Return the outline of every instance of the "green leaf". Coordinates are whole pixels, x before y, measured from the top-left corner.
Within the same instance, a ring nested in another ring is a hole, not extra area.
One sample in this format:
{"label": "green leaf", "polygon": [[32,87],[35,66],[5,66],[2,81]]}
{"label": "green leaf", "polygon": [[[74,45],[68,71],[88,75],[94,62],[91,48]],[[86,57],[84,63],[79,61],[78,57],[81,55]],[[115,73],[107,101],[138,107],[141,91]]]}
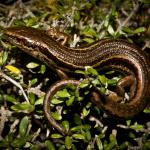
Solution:
{"label": "green leaf", "polygon": [[85,118],[90,112],[90,110],[87,110],[84,106],[82,113]]}
{"label": "green leaf", "polygon": [[41,65],[40,72],[42,74],[44,74],[46,70],[46,66],[45,65]]}
{"label": "green leaf", "polygon": [[24,26],[26,25],[24,21],[16,19],[16,20],[13,21],[12,25],[13,27]]}
{"label": "green leaf", "polygon": [[113,86],[115,86],[117,84],[118,80],[116,79],[108,79],[107,81],[108,85]]}
{"label": "green leaf", "polygon": [[90,131],[86,131],[85,136],[86,134],[86,139],[89,141],[91,141],[91,132]]}
{"label": "green leaf", "polygon": [[129,132],[129,137],[133,139],[137,138],[136,137],[136,136],[133,132]]}
{"label": "green leaf", "polygon": [[39,79],[35,78],[29,81],[31,85],[33,85],[37,83],[39,81],[37,80]]}
{"label": "green leaf", "polygon": [[86,73],[84,71],[80,70],[76,70],[75,73],[82,74],[84,75]]}
{"label": "green leaf", "polygon": [[31,106],[32,105],[36,104],[35,103],[35,94],[31,93],[30,92],[28,96],[29,98]]}
{"label": "green leaf", "polygon": [[76,96],[71,96],[66,102],[67,107],[68,106],[71,106],[74,101],[75,97]]}
{"label": "green leaf", "polygon": [[110,75],[116,73],[114,72],[116,71],[112,70],[105,73],[108,75]]}
{"label": "green leaf", "polygon": [[127,27],[123,27],[122,30],[127,33],[132,34],[135,32],[131,29]]}
{"label": "green leaf", "polygon": [[92,102],[88,102],[86,106],[87,110],[88,109],[92,106]]}
{"label": "green leaf", "polygon": [[79,86],[80,88],[84,88],[88,86],[89,86],[90,83],[89,80],[83,80],[80,84]]}
{"label": "green leaf", "polygon": [[87,36],[87,37],[91,37],[91,38],[95,36],[97,34],[95,30],[92,28],[88,26],[83,29],[81,34]]}
{"label": "green leaf", "polygon": [[95,40],[91,38],[83,38],[82,40],[88,43],[93,43]]}
{"label": "green leaf", "polygon": [[2,98],[9,102],[11,102],[15,104],[17,101],[13,96],[8,95],[4,94],[6,95],[2,95]]}
{"label": "green leaf", "polygon": [[150,107],[146,107],[144,110],[144,113],[150,113]]}
{"label": "green leaf", "polygon": [[[104,149],[109,150],[115,150],[117,147],[117,145],[115,141],[113,140],[112,142],[111,139],[109,144],[108,145],[106,141],[104,144],[102,145],[104,145]],[[111,133],[110,138],[112,135]]]}
{"label": "green leaf", "polygon": [[5,64],[8,57],[8,52],[6,51],[1,51],[0,54],[0,66],[4,65]]}
{"label": "green leaf", "polygon": [[81,134],[73,134],[72,137],[76,139],[85,140],[85,136]]}
{"label": "green leaf", "polygon": [[105,137],[105,133],[102,133],[97,136],[101,139]]}
{"label": "green leaf", "polygon": [[36,17],[32,17],[24,19],[24,21],[26,24],[26,26],[32,26],[37,24],[36,21],[37,20]]}
{"label": "green leaf", "polygon": [[70,129],[72,132],[81,132],[79,131],[83,130],[87,131],[91,129],[91,126],[86,124],[87,125],[81,125],[73,127]]}
{"label": "green leaf", "polygon": [[39,105],[43,104],[44,97],[42,97],[37,100],[36,101],[34,105]]}
{"label": "green leaf", "polygon": [[79,115],[77,114],[74,115],[74,120],[75,124],[80,125],[82,124],[82,121]]}
{"label": "green leaf", "polygon": [[129,34],[137,34],[143,32],[147,31],[146,30],[146,28],[144,27],[140,27],[134,30],[127,27],[125,27],[121,30]]}
{"label": "green leaf", "polygon": [[127,120],[126,122],[127,126],[130,126],[131,122],[131,120]]}
{"label": "green leaf", "polygon": [[106,93],[106,89],[104,87],[100,87],[100,91],[103,95],[104,94]]}
{"label": "green leaf", "polygon": [[80,19],[80,11],[76,11],[74,15],[74,19],[75,21],[79,21]]}
{"label": "green leaf", "polygon": [[106,17],[104,21],[104,27],[108,27],[109,23],[109,16],[106,16]]}
{"label": "green leaf", "polygon": [[34,111],[34,106],[30,104],[24,103],[18,103],[20,104],[16,104],[12,106],[11,105],[11,109],[15,111],[26,111],[28,113],[32,113],[30,112]]}
{"label": "green leaf", "polygon": [[130,126],[130,128],[138,131],[138,130],[142,130],[144,127],[144,125],[141,125],[136,122],[135,124]]}
{"label": "green leaf", "polygon": [[27,64],[26,67],[30,69],[33,69],[39,66],[39,64],[34,62],[31,62]]}
{"label": "green leaf", "polygon": [[66,149],[71,149],[72,145],[72,141],[70,136],[66,136],[65,139],[65,145]]}
{"label": "green leaf", "polygon": [[9,132],[6,137],[6,141],[7,140],[12,142],[15,138],[15,137],[14,133],[10,132]]}
{"label": "green leaf", "polygon": [[59,113],[55,112],[51,112],[52,117],[56,120],[61,120],[62,118],[62,117]]}
{"label": "green leaf", "polygon": [[134,30],[135,35],[137,33],[145,32],[146,30],[146,28],[144,27],[140,27]]}
{"label": "green leaf", "polygon": [[91,67],[86,67],[86,70],[88,74],[94,76],[98,76],[98,74],[97,70]]}
{"label": "green leaf", "polygon": [[103,75],[99,75],[98,78],[103,85],[106,85],[107,81],[107,78]]}
{"label": "green leaf", "polygon": [[56,139],[58,139],[64,137],[60,134],[54,133],[56,134],[51,134],[51,138]]}
{"label": "green leaf", "polygon": [[64,102],[56,98],[53,98],[51,101],[51,103],[55,105],[63,103]]}
{"label": "green leaf", "polygon": [[45,144],[48,149],[49,150],[56,150],[54,145],[50,140],[46,140],[45,143]]}
{"label": "green leaf", "polygon": [[8,57],[8,53],[9,52],[5,51],[3,52],[2,61],[3,65],[6,61]]}
{"label": "green leaf", "polygon": [[13,140],[15,141],[11,142],[11,146],[13,146],[15,148],[20,148],[25,145],[26,141],[26,138],[21,138],[23,137],[19,138],[17,138]]}
{"label": "green leaf", "polygon": [[61,147],[60,145],[58,150],[66,150],[65,145],[61,145]]}
{"label": "green leaf", "polygon": [[21,137],[27,136],[26,135],[29,123],[29,120],[27,116],[26,116],[24,117],[23,117],[20,123],[19,128],[19,133]]}
{"label": "green leaf", "polygon": [[109,150],[116,149],[117,144],[116,137],[112,134],[110,134],[109,138],[110,142],[110,143],[106,145],[108,146],[104,145],[107,147],[103,149]]}
{"label": "green leaf", "polygon": [[109,24],[107,31],[108,29],[108,33],[113,36],[114,36],[115,33],[113,27],[110,25]]}
{"label": "green leaf", "polygon": [[65,121],[62,121],[62,125],[68,132],[69,128],[69,123],[66,119]]}
{"label": "green leaf", "polygon": [[99,136],[96,137],[96,142],[98,150],[103,150],[103,145],[101,139],[100,140]]}
{"label": "green leaf", "polygon": [[101,85],[100,81],[96,78],[97,79],[92,80],[92,83],[94,86]]}
{"label": "green leaf", "polygon": [[110,143],[111,142],[117,143],[116,138],[113,134],[110,134],[109,139],[110,139]]}
{"label": "green leaf", "polygon": [[64,89],[59,91],[56,93],[56,97],[57,96],[61,98],[66,98],[70,97],[70,93],[66,90],[68,89]]}

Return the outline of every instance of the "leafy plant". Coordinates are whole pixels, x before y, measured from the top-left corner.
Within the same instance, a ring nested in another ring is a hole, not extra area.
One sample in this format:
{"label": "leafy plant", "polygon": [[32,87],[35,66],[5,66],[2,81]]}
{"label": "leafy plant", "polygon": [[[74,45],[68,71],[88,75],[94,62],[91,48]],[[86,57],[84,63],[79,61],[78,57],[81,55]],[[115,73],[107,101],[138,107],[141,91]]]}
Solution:
{"label": "leafy plant", "polygon": [[43,99],[46,92],[51,84],[59,80],[58,76],[42,62],[39,61],[26,54],[16,47],[4,40],[2,33],[4,28],[12,26],[28,26],[47,30],[50,26],[57,28],[61,31],[66,33],[72,36],[66,46],[79,46],[87,45],[100,39],[111,38],[122,38],[135,43],[144,50],[148,52],[150,47],[149,36],[149,8],[150,4],[148,0],[140,0],[136,1],[130,0],[123,1],[117,0],[112,1],[108,0],[101,1],[97,0],[59,0],[33,1],[31,0],[27,2],[15,1],[13,5],[8,6],[0,4],[0,39],[1,43],[0,54],[0,126],[0,149],[29,149],[33,150],[44,149],[54,150],[73,149],[96,149],[100,150],[125,149],[150,149],[150,122],[149,118],[150,110],[149,106],[139,116],[129,120],[118,121],[106,116],[91,100],[90,93],[92,87],[95,87],[103,93],[107,93],[110,88],[114,88],[119,80],[124,76],[121,73],[111,70],[100,72],[90,67],[86,67],[85,70],[77,70],[75,73],[87,79],[82,80],[79,87],[69,86],[65,87],[57,92],[51,101],[52,115],[57,122],[64,127],[67,131],[71,131],[72,134],[64,136],[55,129],[49,125],[44,116],[43,111]]}

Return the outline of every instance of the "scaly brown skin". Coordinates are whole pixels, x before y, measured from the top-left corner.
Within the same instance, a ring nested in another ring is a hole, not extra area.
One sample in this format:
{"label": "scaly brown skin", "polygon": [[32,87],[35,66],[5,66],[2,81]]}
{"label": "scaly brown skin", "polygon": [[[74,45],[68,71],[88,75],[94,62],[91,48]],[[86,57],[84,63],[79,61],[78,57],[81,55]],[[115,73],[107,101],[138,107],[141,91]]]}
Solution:
{"label": "scaly brown skin", "polygon": [[[95,103],[106,112],[111,115],[116,116],[122,118],[130,118],[136,115],[143,110],[146,106],[148,102],[149,95],[150,89],[150,80],[149,61],[143,51],[142,51],[133,44],[127,42],[123,40],[101,40],[83,48],[72,48],[66,47],[60,44],[47,35],[44,31],[28,27],[18,27],[14,28],[7,28],[4,32],[4,36],[8,42],[12,43],[20,48],[25,52],[47,64],[49,67],[57,72],[72,72],[77,69],[84,69],[86,65],[97,69],[102,68],[106,66],[113,69],[117,69],[124,73],[128,76],[120,81],[120,85],[118,84],[120,91],[123,91],[124,87],[131,86],[130,91],[132,94],[131,100],[127,103],[123,104],[116,102],[112,95],[111,99],[104,96],[105,101],[99,100],[98,93],[94,94],[95,99]],[[59,83],[55,84],[51,87],[46,95],[44,102],[44,111],[48,120],[53,124],[54,120],[49,119],[47,114],[49,114],[48,98],[51,98],[54,92],[59,88],[60,88],[64,81],[60,81],[60,86]],[[53,125],[55,127],[61,132],[62,129]],[[70,80],[65,80],[65,85],[67,82],[70,83]],[[53,89],[53,92],[50,91]],[[127,84],[129,81],[129,85]]]}
{"label": "scaly brown skin", "polygon": [[81,82],[77,80],[73,80],[69,79],[71,80],[62,80],[57,82],[49,88],[48,92],[46,94],[44,102],[44,112],[47,119],[50,124],[51,125],[61,133],[64,135],[66,134],[70,134],[69,131],[67,131],[55,121],[51,115],[50,103],[53,97],[56,93],[56,91],[57,91],[66,86],[69,84],[71,84],[75,86],[78,86],[80,83]]}

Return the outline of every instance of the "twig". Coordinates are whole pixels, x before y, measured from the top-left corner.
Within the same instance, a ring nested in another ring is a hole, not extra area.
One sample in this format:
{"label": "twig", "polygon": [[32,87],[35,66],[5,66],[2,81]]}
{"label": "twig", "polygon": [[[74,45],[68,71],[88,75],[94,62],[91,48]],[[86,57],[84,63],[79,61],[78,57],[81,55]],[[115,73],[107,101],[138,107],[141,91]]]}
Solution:
{"label": "twig", "polygon": [[29,103],[29,100],[21,85],[17,82],[11,78],[1,71],[0,72],[0,76],[5,79],[7,80],[13,84],[20,89],[26,101]]}
{"label": "twig", "polygon": [[128,13],[123,9],[125,8],[121,8],[121,11],[123,15],[128,16]]}
{"label": "twig", "polygon": [[146,48],[150,48],[150,41],[148,39],[147,41],[146,39],[145,44],[142,48],[142,50],[145,50]]}
{"label": "twig", "polygon": [[15,121],[11,124],[10,129],[10,133],[15,133],[17,129],[17,126],[19,123],[20,122],[19,119],[15,119]]}
{"label": "twig", "polygon": [[132,17],[138,10],[139,8],[139,4],[137,3],[129,15],[124,21],[121,25],[120,23],[120,25],[117,29],[116,33],[118,33],[122,28],[122,27],[126,26],[129,21]]}
{"label": "twig", "polygon": [[34,142],[39,135],[41,131],[40,127],[34,134],[31,141]]}
{"label": "twig", "polygon": [[5,122],[9,121],[8,120],[8,117],[11,116],[12,113],[8,110],[4,108],[6,107],[1,106],[0,111],[0,140],[2,140],[2,133],[5,126]]}
{"label": "twig", "polygon": [[38,96],[38,97],[42,97],[46,94],[40,90],[39,87],[34,87],[36,88],[29,88],[27,92],[30,93],[32,93]]}
{"label": "twig", "polygon": [[101,121],[93,116],[90,116],[89,120],[91,121],[95,121],[96,123],[95,127],[99,126],[100,127],[102,128],[104,126]]}
{"label": "twig", "polygon": [[8,6],[4,5],[5,4],[0,4],[0,12],[3,13],[7,14],[8,10]]}

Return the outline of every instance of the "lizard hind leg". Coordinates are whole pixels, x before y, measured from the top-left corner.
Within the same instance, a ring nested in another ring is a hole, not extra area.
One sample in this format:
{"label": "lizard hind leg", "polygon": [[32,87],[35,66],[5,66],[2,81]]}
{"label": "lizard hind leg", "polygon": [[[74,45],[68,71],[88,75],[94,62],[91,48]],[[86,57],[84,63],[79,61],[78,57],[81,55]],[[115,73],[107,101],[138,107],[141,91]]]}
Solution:
{"label": "lizard hind leg", "polygon": [[[136,80],[134,76],[133,75],[130,75],[126,76],[119,81],[116,87],[115,92],[114,91],[110,91],[108,95],[102,93],[96,88],[95,88],[91,91],[92,101],[94,104],[108,114],[108,115],[117,117],[122,118],[128,118],[128,116],[130,117],[136,114],[136,112],[132,113],[132,110],[130,114],[130,110],[131,106],[130,104],[134,98],[134,97],[136,94]],[[129,90],[129,96],[130,94],[129,100],[126,101],[125,98],[125,94],[126,90],[127,86]]]}

